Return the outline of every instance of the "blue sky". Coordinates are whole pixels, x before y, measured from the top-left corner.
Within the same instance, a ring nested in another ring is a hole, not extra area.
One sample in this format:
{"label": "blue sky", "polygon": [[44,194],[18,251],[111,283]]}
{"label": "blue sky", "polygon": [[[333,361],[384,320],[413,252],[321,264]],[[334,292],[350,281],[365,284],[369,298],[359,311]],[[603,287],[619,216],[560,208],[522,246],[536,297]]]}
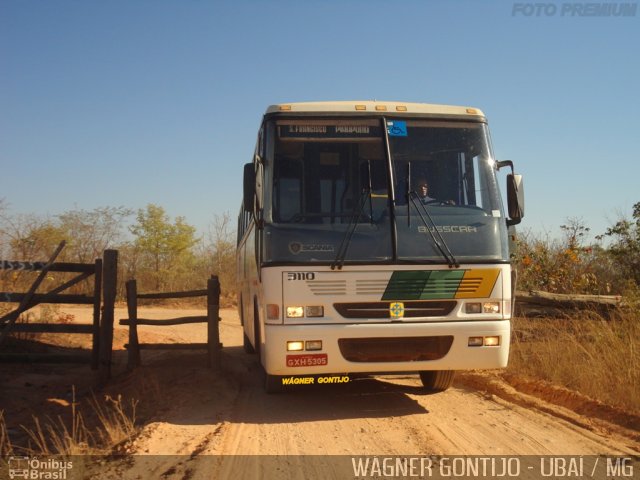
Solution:
{"label": "blue sky", "polygon": [[13,213],[57,214],[71,209],[121,205],[138,210],[150,202],[163,206],[171,216],[182,215],[203,233],[216,216],[227,212],[235,219],[240,202],[242,165],[251,159],[261,115],[269,104],[295,101],[372,99],[467,105],[481,108],[489,119],[497,159],[514,159],[517,171],[526,177],[526,216],[521,227],[538,234],[559,235],[558,227],[569,218],[581,218],[597,235],[640,200],[637,138],[640,125],[640,12],[628,17],[576,16],[561,13],[563,1],[545,3],[558,7],[555,15],[513,15],[513,1],[465,0],[296,0],[249,1],[161,0],[0,0],[0,163],[3,180],[0,192]]}

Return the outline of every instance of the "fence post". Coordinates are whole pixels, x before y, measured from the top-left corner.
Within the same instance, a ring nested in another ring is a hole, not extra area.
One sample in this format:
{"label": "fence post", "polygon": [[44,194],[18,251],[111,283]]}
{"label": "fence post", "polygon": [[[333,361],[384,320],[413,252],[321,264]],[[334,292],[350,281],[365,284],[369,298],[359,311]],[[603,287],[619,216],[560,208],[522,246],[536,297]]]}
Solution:
{"label": "fence post", "polygon": [[118,250],[105,250],[103,260],[103,304],[100,328],[99,355],[99,379],[101,383],[105,383],[110,377],[111,373],[112,346],[113,342],[114,314],[117,284],[117,272]]}
{"label": "fence post", "polygon": [[220,351],[221,347],[219,335],[219,310],[220,284],[217,276],[212,275],[207,284],[207,308],[208,320],[207,324],[208,342],[208,352],[209,366],[214,369],[220,369]]}
{"label": "fence post", "polygon": [[95,259],[94,286],[94,294],[93,317],[92,347],[91,362],[91,366],[92,370],[98,370],[99,366],[100,325],[100,310],[102,295],[102,259]]}
{"label": "fence post", "polygon": [[140,365],[140,350],[137,329],[137,283],[135,279],[133,279],[126,282],[126,291],[129,327],[128,363],[128,368],[132,369],[133,368]]}

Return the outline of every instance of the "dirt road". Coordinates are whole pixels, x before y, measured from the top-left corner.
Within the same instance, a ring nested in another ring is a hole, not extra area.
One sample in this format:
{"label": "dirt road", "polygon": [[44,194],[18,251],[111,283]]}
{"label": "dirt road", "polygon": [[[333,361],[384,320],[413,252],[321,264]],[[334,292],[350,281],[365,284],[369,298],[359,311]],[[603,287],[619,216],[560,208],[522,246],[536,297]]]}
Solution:
{"label": "dirt road", "polygon": [[[109,466],[102,474],[116,478],[161,478],[209,478],[213,469],[217,470],[216,478],[256,478],[262,470],[256,455],[291,455],[320,456],[300,467],[301,478],[332,478],[331,466],[321,460],[326,455],[594,455],[639,455],[640,445],[638,433],[576,413],[553,402],[515,390],[494,374],[462,374],[450,390],[436,395],[423,395],[417,376],[407,375],[355,379],[346,385],[300,387],[284,394],[268,395],[263,391],[255,357],[244,353],[241,346],[242,332],[235,310],[222,310],[221,339],[224,345],[224,373],[216,375],[203,367],[203,355],[143,352],[143,367],[121,381],[148,393],[140,400],[147,403],[147,417],[141,435],[121,449],[123,454],[136,455],[136,460]],[[174,327],[141,327],[141,338],[160,338],[164,341],[205,341],[205,325]],[[149,310],[144,316],[184,316],[186,311]],[[141,455],[167,455],[147,460]],[[211,458],[217,458],[215,467],[211,465]],[[220,455],[228,456],[221,464]],[[121,331],[115,338],[125,338]]]}

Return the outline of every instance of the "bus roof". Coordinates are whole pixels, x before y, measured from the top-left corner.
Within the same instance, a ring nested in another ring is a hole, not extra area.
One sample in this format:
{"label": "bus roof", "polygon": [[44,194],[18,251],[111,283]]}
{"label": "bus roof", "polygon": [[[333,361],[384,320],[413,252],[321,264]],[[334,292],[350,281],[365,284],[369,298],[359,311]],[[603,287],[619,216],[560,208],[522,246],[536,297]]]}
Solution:
{"label": "bus roof", "polygon": [[470,107],[432,104],[373,100],[375,101],[339,101],[287,103],[272,105],[267,108],[266,114],[283,113],[338,113],[342,114],[356,112],[361,113],[365,112],[372,113],[397,113],[422,114],[436,116],[440,115],[447,116],[455,115],[455,116],[480,117],[484,118],[483,112],[476,108]]}

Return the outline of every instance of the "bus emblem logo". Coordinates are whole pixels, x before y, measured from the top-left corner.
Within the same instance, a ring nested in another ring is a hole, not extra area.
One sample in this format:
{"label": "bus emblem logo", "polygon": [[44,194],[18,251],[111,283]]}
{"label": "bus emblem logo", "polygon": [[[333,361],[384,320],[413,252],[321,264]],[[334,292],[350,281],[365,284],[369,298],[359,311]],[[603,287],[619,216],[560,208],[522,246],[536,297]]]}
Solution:
{"label": "bus emblem logo", "polygon": [[390,303],[389,309],[390,313],[390,317],[395,319],[404,317],[404,303],[400,302],[392,302],[394,303]]}
{"label": "bus emblem logo", "polygon": [[305,252],[323,253],[328,252],[334,252],[334,246],[330,244],[303,244],[299,242],[291,242],[288,246],[290,252],[295,255]]}

